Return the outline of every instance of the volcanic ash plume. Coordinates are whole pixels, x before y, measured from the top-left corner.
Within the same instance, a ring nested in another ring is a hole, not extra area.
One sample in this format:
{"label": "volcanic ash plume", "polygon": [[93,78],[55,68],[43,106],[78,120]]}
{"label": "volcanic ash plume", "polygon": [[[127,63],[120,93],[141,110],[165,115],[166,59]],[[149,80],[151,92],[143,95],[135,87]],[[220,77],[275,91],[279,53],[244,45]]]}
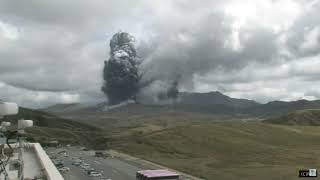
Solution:
{"label": "volcanic ash plume", "polygon": [[134,46],[134,38],[126,32],[119,32],[112,36],[110,43],[110,57],[108,61],[105,61],[105,64],[103,72],[103,77],[105,82],[101,90],[108,96],[109,104],[113,105],[129,99],[136,100],[136,95],[139,89],[139,82],[140,76],[138,67],[139,63],[135,47]]}
{"label": "volcanic ash plume", "polygon": [[154,104],[170,102],[178,98],[178,88],[180,76],[175,75],[174,80],[163,79],[162,76],[159,76],[155,73],[147,73],[146,68],[142,67],[141,61],[138,57],[134,44],[134,37],[125,32],[119,32],[112,36],[110,43],[110,56],[109,60],[105,62],[103,77],[105,81],[102,90],[108,97],[109,101],[109,105],[114,105],[130,100],[138,101],[142,103],[150,103]]}

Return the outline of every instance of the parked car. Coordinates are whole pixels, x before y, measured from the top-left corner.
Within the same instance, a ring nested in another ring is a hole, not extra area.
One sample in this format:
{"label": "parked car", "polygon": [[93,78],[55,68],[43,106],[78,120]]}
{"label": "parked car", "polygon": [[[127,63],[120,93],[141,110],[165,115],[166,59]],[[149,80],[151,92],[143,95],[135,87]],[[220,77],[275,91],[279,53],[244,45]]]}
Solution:
{"label": "parked car", "polygon": [[82,164],[79,162],[72,162],[72,165],[79,166]]}
{"label": "parked car", "polygon": [[70,171],[70,168],[66,167],[62,167],[58,169],[59,171],[66,172]]}
{"label": "parked car", "polygon": [[82,164],[79,162],[72,162],[72,165],[79,166]]}
{"label": "parked car", "polygon": [[76,158],[78,159],[73,159],[71,164],[76,166],[80,166],[83,162],[83,160]]}
{"label": "parked car", "polygon": [[64,165],[63,161],[59,160],[53,160],[53,164],[58,168],[60,168],[64,166]]}
{"label": "parked car", "polygon": [[54,159],[51,161],[55,164],[62,163],[64,163],[64,161],[59,159]]}
{"label": "parked car", "polygon": [[100,157],[107,158],[108,156],[109,155],[102,151],[96,151],[95,153],[95,157]]}
{"label": "parked car", "polygon": [[50,155],[50,157],[49,155],[50,159],[56,159],[58,158],[54,155]]}
{"label": "parked car", "polygon": [[57,168],[61,168],[64,167],[64,164],[57,164],[56,166]]}
{"label": "parked car", "polygon": [[83,169],[90,168],[90,165],[83,165],[83,164],[79,166]]}
{"label": "parked car", "polygon": [[90,171],[95,171],[95,169],[91,167],[87,167],[86,169],[85,167],[85,171],[89,172]]}
{"label": "parked car", "polygon": [[84,147],[82,147],[81,150],[86,151],[88,151],[88,148]]}
{"label": "parked car", "polygon": [[89,174],[90,177],[99,177],[103,175],[94,171]]}
{"label": "parked car", "polygon": [[95,172],[95,170],[88,170],[87,173],[89,175],[93,172]]}

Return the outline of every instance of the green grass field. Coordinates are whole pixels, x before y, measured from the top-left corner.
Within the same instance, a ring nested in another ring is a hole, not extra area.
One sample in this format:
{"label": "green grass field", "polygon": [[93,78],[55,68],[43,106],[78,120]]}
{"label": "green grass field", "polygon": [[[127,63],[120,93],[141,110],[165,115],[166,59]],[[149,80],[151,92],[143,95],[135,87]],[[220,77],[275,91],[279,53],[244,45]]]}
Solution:
{"label": "green grass field", "polygon": [[99,120],[91,119],[95,127],[77,122],[61,118],[37,111],[22,109],[19,115],[11,119],[17,119],[22,117],[35,119],[35,127],[27,132],[37,142],[45,142],[55,138],[64,144],[78,144],[97,149],[109,148],[114,149],[185,172],[189,174],[211,180],[279,180],[286,179],[291,180],[298,179],[298,169],[320,168],[320,126],[303,126],[317,123],[319,115],[319,110],[311,110],[299,111],[263,122],[254,121],[244,122],[234,119],[218,121],[218,117],[214,117],[204,114],[164,111],[156,112],[152,110],[146,113],[136,111],[132,113],[128,111],[108,114]]}
{"label": "green grass field", "polygon": [[[213,180],[241,179],[245,180],[252,179],[262,180],[287,179],[298,179],[298,169],[320,168],[320,127],[312,126],[293,126],[277,125],[255,122],[244,123],[236,122],[227,122],[225,123],[208,123],[197,125],[181,126],[168,129],[154,128],[150,131],[150,126],[135,127],[128,130],[132,135],[118,138],[116,143],[113,148],[148,160],[153,161],[178,170],[203,178]],[[143,129],[149,129],[144,132]]]}
{"label": "green grass field", "polygon": [[318,109],[307,109],[303,110],[300,110],[294,111],[290,113],[283,115],[282,116],[269,119],[268,119],[264,122],[270,123],[288,125],[310,125],[319,126],[320,124],[320,110]]}
{"label": "green grass field", "polygon": [[16,126],[17,120],[22,119],[31,119],[34,123],[34,127],[27,129],[27,136],[29,141],[34,142],[39,142],[44,145],[51,141],[56,140],[60,143],[64,145],[68,144],[75,145],[79,145],[86,146],[92,148],[98,149],[105,148],[106,143],[104,142],[106,141],[104,133],[101,129],[87,124],[80,123],[76,121],[62,118],[41,111],[24,108],[20,108],[17,115],[5,117],[4,121],[9,121],[13,123],[13,125],[9,130],[15,130]]}

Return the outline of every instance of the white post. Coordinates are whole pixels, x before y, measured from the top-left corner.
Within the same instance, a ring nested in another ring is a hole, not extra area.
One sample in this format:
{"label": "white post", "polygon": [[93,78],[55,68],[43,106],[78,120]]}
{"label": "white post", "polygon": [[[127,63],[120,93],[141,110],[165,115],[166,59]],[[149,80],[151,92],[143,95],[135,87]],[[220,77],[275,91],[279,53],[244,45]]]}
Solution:
{"label": "white post", "polygon": [[23,140],[21,136],[19,138],[19,155],[18,159],[19,157],[20,167],[18,173],[19,180],[23,180],[24,178],[24,164],[23,157],[24,153]]}
{"label": "white post", "polygon": [[18,172],[18,174],[19,180],[23,180],[24,178],[24,164],[23,160],[24,148],[24,144],[23,140],[25,132],[24,128],[31,127],[33,126],[33,121],[31,120],[23,120],[23,119],[18,121],[18,127],[19,145],[19,154],[20,168]]}

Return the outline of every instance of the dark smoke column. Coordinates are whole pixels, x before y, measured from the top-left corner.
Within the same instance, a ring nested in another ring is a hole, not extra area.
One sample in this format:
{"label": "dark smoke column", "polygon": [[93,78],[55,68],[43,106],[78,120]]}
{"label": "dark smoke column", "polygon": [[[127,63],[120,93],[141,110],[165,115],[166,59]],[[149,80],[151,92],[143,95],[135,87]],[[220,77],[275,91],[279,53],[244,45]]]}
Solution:
{"label": "dark smoke column", "polygon": [[108,96],[109,102],[111,105],[115,104],[131,99],[135,100],[139,87],[140,76],[139,75],[139,64],[137,55],[136,50],[134,46],[134,37],[129,34],[125,32],[119,32],[114,34],[110,42],[110,57],[108,61],[105,61],[105,64],[103,72],[104,84],[101,90]]}
{"label": "dark smoke column", "polygon": [[172,82],[171,86],[168,88],[167,93],[167,97],[174,100],[178,98],[179,93],[178,86],[178,79],[176,79],[176,80]]}

